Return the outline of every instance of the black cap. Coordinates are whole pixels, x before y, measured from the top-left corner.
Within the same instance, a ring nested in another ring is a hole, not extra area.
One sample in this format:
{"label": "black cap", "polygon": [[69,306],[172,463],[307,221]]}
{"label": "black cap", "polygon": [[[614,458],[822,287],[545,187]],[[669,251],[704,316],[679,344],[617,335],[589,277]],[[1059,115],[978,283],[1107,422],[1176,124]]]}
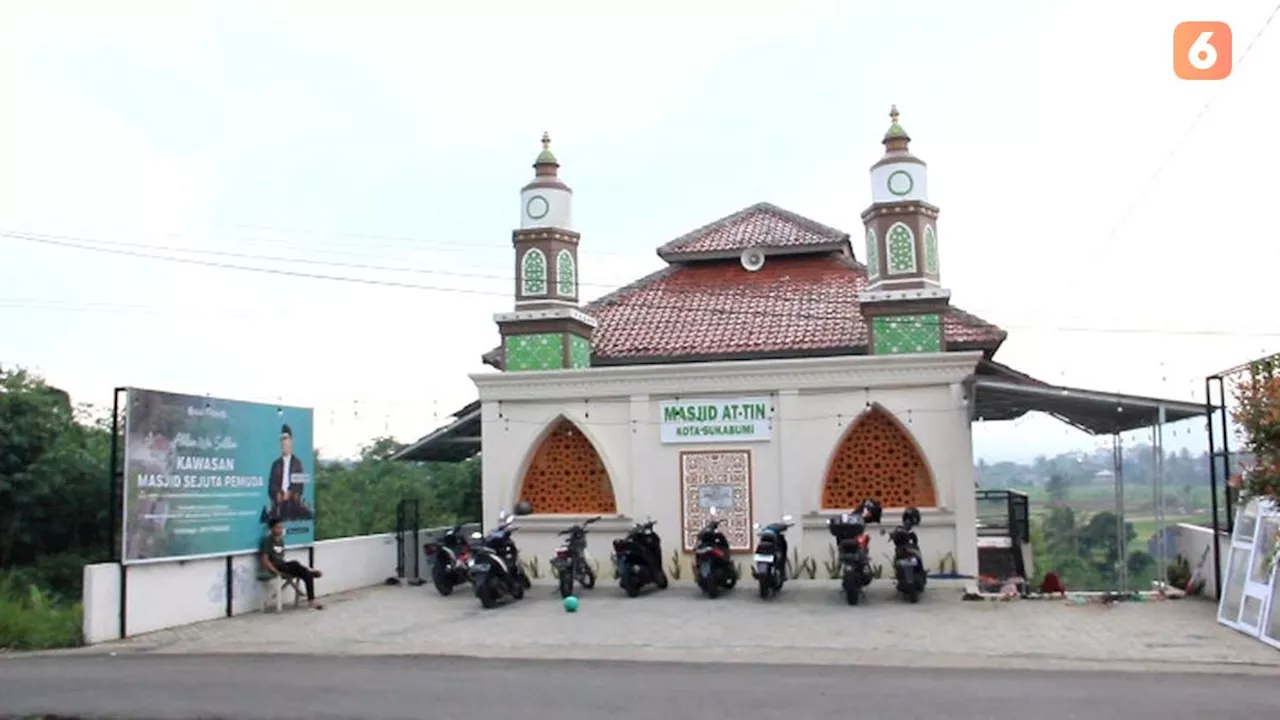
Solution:
{"label": "black cap", "polygon": [[293,433],[291,427],[287,424],[283,424],[281,430],[281,435],[286,435],[293,438]]}

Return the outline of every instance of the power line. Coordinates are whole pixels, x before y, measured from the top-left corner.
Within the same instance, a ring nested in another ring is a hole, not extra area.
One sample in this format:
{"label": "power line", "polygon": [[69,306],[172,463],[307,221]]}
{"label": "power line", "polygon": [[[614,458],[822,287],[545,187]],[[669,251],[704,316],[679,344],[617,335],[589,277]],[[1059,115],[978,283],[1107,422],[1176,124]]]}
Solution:
{"label": "power line", "polygon": [[[0,236],[32,242],[47,241],[53,243],[82,245],[90,243],[108,248],[128,248],[153,251],[185,253],[270,262],[333,267],[356,270],[417,274],[434,276],[514,282],[516,277],[481,273],[471,273],[415,267],[409,265],[393,266],[291,257],[172,246],[161,246],[153,244],[49,234],[11,231],[0,229]],[[611,291],[620,287],[613,284],[580,282],[578,286],[604,288]],[[85,245],[84,249],[98,249],[90,245]],[[160,256],[149,256],[158,259],[167,259]]]}
{"label": "power line", "polygon": [[[230,270],[262,273],[310,279],[437,292],[510,298],[513,293],[470,288],[453,288],[394,281],[267,268],[191,258],[172,257],[110,247],[87,245],[77,241],[60,239],[56,236],[32,236],[0,230],[0,237],[81,250]],[[725,307],[692,306],[685,304],[630,300],[629,306],[655,310],[671,310],[693,315],[734,316],[762,319],[769,318],[795,320],[846,321],[850,318],[845,302],[833,295],[817,300],[821,304],[839,306],[846,312],[837,311],[820,314],[799,309],[779,311]],[[1004,325],[999,329],[1110,334],[1221,337],[1280,337],[1280,332],[1240,332],[1209,329],[1171,330],[1151,328],[1120,328]],[[755,292],[739,289],[728,291],[710,291],[700,288],[691,289],[663,288],[662,295],[674,297],[685,295],[700,300],[735,303],[754,300],[786,301],[794,305],[812,305],[816,299],[775,292]],[[938,324],[946,325],[948,321],[964,325],[963,321],[943,317]],[[12,306],[21,307],[21,300],[7,300]],[[644,292],[642,285],[633,292]],[[452,276],[442,270],[441,275]]]}
{"label": "power line", "polygon": [[[1230,85],[1231,79],[1219,82],[1217,89],[1201,107],[1190,123],[1142,186],[1137,194],[1125,208],[1118,219],[1104,237],[1103,241],[1092,248],[1087,256],[1085,267],[1091,266],[1103,250],[1114,250],[1116,235],[1133,213],[1141,204],[1187,141],[1198,127],[1210,108],[1223,94]],[[1277,4],[1252,39],[1233,62],[1233,77],[1237,77],[1235,72],[1245,61],[1255,46],[1280,12],[1280,4]]]}

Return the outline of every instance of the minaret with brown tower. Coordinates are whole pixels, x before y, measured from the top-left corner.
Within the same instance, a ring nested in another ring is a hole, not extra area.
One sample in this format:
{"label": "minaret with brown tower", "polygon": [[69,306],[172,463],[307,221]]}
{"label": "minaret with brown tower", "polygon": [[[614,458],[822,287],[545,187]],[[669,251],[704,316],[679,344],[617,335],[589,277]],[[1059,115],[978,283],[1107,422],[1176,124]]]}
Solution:
{"label": "minaret with brown tower", "polygon": [[597,321],[579,308],[578,256],[579,234],[572,229],[572,191],[558,176],[559,163],[550,149],[550,136],[544,132],[541,152],[534,163],[535,177],[521,191],[521,224],[513,233],[515,269],[514,311],[496,314],[494,318],[502,337],[503,367],[506,371],[550,370],[589,367],[591,358],[591,336]]}
{"label": "minaret with brown tower", "polygon": [[937,226],[938,208],[928,202],[926,163],[909,152],[910,137],[899,123],[899,111],[894,105],[890,111],[891,124],[883,139],[885,154],[871,167],[872,203],[861,215],[865,227],[868,286],[860,296],[860,308],[870,330],[869,353],[880,354],[941,352],[946,350],[942,322],[949,305],[950,292],[940,284]]}

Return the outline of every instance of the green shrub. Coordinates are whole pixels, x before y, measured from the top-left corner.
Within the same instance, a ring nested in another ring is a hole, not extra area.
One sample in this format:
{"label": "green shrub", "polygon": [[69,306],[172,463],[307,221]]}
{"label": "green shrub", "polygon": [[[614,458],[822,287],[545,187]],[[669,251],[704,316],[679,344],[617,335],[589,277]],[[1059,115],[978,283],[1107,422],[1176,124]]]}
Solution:
{"label": "green shrub", "polygon": [[19,585],[10,577],[0,575],[0,649],[21,650],[38,650],[77,646],[82,644],[82,607],[80,603],[66,603],[32,585]]}

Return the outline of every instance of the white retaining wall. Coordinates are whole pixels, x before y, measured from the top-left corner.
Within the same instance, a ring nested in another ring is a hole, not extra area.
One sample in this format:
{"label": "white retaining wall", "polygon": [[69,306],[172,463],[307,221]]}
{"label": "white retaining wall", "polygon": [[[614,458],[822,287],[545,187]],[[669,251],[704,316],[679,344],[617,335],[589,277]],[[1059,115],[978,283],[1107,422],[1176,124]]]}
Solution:
{"label": "white retaining wall", "polygon": [[[84,566],[83,631],[86,645],[120,639],[120,611],[122,572],[126,590],[125,632],[129,636],[225,617],[227,592],[227,561],[225,557],[125,566],[109,563]],[[324,572],[316,582],[316,594],[322,596],[383,583],[389,577],[395,576],[397,563],[395,534],[389,533],[316,542],[314,546],[314,566]],[[256,579],[258,561],[256,554],[232,556],[232,614],[259,611],[261,586]],[[307,564],[308,549],[299,548],[286,551],[286,558]],[[405,572],[412,574],[411,563]]]}
{"label": "white retaining wall", "polygon": [[[1213,535],[1212,528],[1180,523],[1172,527],[1174,553],[1179,554],[1186,558],[1193,572],[1203,555],[1205,559],[1201,574],[1205,581],[1202,596],[1215,601],[1218,597],[1214,567],[1213,553],[1211,546]],[[1225,573],[1231,546],[1230,537],[1223,530],[1218,537],[1218,543],[1223,572]],[[1207,548],[1209,554],[1204,556]]]}

